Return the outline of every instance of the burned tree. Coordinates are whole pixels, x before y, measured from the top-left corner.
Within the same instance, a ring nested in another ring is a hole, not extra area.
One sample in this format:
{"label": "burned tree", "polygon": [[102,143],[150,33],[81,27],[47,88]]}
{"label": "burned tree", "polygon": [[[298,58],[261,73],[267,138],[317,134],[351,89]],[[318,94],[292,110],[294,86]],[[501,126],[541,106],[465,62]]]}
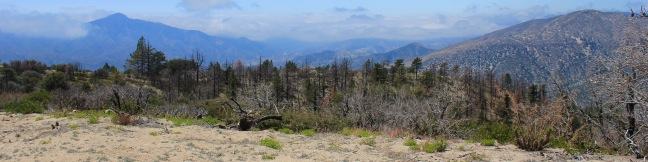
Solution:
{"label": "burned tree", "polygon": [[233,109],[238,113],[239,117],[239,121],[237,124],[231,125],[230,124],[229,128],[236,128],[241,131],[247,131],[254,127],[256,127],[257,124],[267,120],[282,120],[282,116],[274,115],[261,117],[261,118],[254,117],[250,112],[244,110],[240,104],[234,98],[230,98],[230,102],[231,100],[236,106],[237,107],[232,106],[229,102],[225,102],[227,106]]}

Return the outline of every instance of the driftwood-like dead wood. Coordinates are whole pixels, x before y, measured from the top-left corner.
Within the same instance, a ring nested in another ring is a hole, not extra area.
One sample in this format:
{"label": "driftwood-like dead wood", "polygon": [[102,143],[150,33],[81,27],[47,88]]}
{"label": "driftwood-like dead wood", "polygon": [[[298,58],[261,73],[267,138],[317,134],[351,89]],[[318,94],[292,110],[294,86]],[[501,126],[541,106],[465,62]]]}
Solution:
{"label": "driftwood-like dead wood", "polygon": [[274,116],[268,116],[262,117],[257,119],[249,114],[249,112],[245,111],[242,107],[235,99],[231,98],[230,99],[237,107],[232,106],[229,102],[224,102],[232,109],[237,110],[237,111],[239,115],[239,121],[236,125],[232,125],[228,127],[231,128],[236,128],[241,131],[247,131],[254,127],[259,123],[268,120],[282,120],[282,116],[272,115]]}

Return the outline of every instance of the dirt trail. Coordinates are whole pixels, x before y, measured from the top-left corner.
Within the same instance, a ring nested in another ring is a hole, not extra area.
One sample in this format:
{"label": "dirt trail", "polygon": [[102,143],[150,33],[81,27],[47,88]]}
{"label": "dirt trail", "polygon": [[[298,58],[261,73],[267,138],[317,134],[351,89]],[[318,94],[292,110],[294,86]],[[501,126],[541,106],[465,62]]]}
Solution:
{"label": "dirt trail", "polygon": [[[274,157],[274,161],[574,161],[580,158],[590,161],[633,161],[632,157],[592,155],[577,157],[567,155],[556,149],[550,149],[540,152],[525,152],[511,145],[488,147],[459,140],[450,140],[448,151],[430,154],[411,150],[403,144],[403,139],[377,137],[375,146],[362,145],[362,138],[344,136],[330,133],[318,133],[313,138],[300,135],[288,135],[273,131],[256,131],[244,132],[197,126],[169,127],[168,131],[161,127],[145,126],[118,126],[113,124],[105,117],[97,124],[88,124],[88,120],[80,119],[53,118],[47,115],[36,114],[20,115],[0,113],[0,161],[265,161],[263,157]],[[259,145],[259,139],[272,137],[280,141],[283,146],[279,151]],[[52,125],[58,122],[60,126],[53,130]],[[167,122],[160,121],[166,125],[171,125]]]}

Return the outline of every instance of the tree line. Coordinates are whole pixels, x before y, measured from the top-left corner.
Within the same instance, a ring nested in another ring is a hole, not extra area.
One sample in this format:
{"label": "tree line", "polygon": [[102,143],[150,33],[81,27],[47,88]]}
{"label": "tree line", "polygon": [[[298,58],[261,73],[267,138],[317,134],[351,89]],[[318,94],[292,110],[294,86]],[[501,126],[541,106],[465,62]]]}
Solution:
{"label": "tree line", "polygon": [[[562,82],[559,75],[542,84],[534,84],[518,78],[514,74],[498,73],[493,69],[475,69],[445,63],[437,64],[424,64],[420,57],[407,62],[401,59],[390,62],[375,60],[366,60],[361,68],[351,68],[351,59],[339,59],[327,65],[312,67],[306,64],[289,61],[277,64],[272,60],[263,60],[247,65],[241,61],[225,62],[210,62],[204,59],[204,54],[197,50],[185,58],[168,59],[163,52],[156,49],[142,37],[127,61],[123,72],[108,63],[93,71],[83,69],[77,64],[46,65],[35,60],[11,61],[0,66],[0,105],[5,108],[31,104],[22,104],[30,99],[25,94],[49,93],[51,99],[35,104],[52,111],[71,109],[94,109],[111,108],[130,115],[181,116],[196,118],[211,116],[229,123],[238,123],[247,118],[259,128],[272,128],[283,127],[296,130],[315,129],[322,131],[336,131],[346,127],[356,127],[424,136],[439,136],[470,139],[477,138],[494,139],[502,143],[512,142],[526,150],[539,150],[553,143],[568,143],[564,146],[584,152],[593,151],[612,151],[635,154],[639,157],[645,154],[647,146],[643,129],[646,125],[646,85],[647,63],[644,51],[648,44],[645,40],[629,41],[618,53],[616,57],[600,58],[601,62],[591,70],[594,74],[584,87],[591,94],[588,98],[589,102],[579,102],[574,93],[580,92]],[[265,117],[283,117],[281,121],[260,121]]]}

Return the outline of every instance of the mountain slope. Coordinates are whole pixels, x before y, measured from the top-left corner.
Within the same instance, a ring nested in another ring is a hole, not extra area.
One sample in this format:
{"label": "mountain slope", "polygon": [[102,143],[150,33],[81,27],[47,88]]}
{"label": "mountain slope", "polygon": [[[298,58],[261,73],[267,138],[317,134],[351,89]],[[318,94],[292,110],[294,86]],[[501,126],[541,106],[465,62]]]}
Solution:
{"label": "mountain slope", "polygon": [[196,50],[201,52],[207,60],[234,60],[239,59],[252,61],[262,57],[271,57],[275,52],[261,43],[242,38],[234,38],[211,36],[198,31],[180,29],[162,24],[129,18],[122,14],[118,13],[87,23],[88,34],[81,38],[69,40],[46,39],[21,37],[8,34],[0,34],[0,42],[2,42],[0,53],[2,59],[36,59],[52,63],[79,62],[88,67],[93,68],[106,62],[117,65],[122,65],[134,48],[139,37],[144,36],[153,46],[167,54],[167,58],[177,58],[188,57]]}
{"label": "mountain slope", "polygon": [[392,62],[398,59],[411,60],[417,57],[423,56],[428,54],[434,51],[434,50],[428,48],[423,45],[424,44],[418,43],[412,43],[405,46],[385,53],[377,54],[366,57],[361,57],[360,60],[365,60],[370,59],[376,61],[385,61]]}
{"label": "mountain slope", "polygon": [[[443,62],[482,69],[492,68],[499,73],[510,73],[516,75],[520,78],[532,81],[547,81],[552,74],[557,74],[568,82],[575,83],[584,78],[587,71],[597,57],[606,56],[612,56],[620,45],[624,37],[638,37],[634,35],[625,34],[627,30],[639,30],[646,31],[647,20],[643,19],[630,18],[623,13],[609,13],[592,10],[585,10],[547,19],[533,20],[488,34],[430,54],[424,57],[425,63],[438,63]],[[632,21],[640,25],[630,25]]]}
{"label": "mountain slope", "polygon": [[336,60],[345,59],[351,59],[353,67],[359,67],[367,60],[371,60],[375,62],[393,62],[398,59],[403,59],[408,61],[414,58],[426,55],[433,51],[433,50],[426,47],[420,43],[412,43],[402,47],[383,53],[377,53],[360,55],[356,55],[352,52],[346,51],[336,51],[328,50],[321,52],[304,55],[295,57],[294,60],[300,63],[307,63],[316,66],[321,65],[330,64]]}

